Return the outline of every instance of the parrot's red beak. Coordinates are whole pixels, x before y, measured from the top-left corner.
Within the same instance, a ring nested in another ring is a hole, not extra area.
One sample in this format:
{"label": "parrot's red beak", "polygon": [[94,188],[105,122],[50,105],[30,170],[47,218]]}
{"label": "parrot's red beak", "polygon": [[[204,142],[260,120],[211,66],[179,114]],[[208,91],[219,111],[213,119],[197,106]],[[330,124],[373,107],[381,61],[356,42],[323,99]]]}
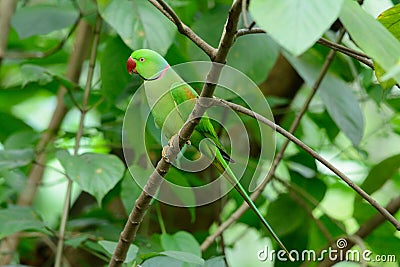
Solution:
{"label": "parrot's red beak", "polygon": [[134,73],[137,74],[136,67],[136,62],[131,58],[133,57],[129,57],[127,61],[126,66],[128,73],[130,74]]}

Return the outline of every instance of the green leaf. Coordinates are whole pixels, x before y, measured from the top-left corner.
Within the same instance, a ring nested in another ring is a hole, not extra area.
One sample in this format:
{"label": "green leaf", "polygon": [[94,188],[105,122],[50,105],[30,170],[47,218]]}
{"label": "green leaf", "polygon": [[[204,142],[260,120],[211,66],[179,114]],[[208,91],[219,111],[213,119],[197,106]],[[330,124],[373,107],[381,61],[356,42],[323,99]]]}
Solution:
{"label": "green leaf", "polygon": [[164,255],[181,261],[184,262],[198,264],[202,266],[204,265],[204,260],[200,257],[196,255],[187,252],[179,251],[164,251],[159,253],[160,255]]}
{"label": "green leaf", "polygon": [[226,267],[225,261],[223,256],[219,256],[207,260],[205,263],[204,267]]}
{"label": "green leaf", "polygon": [[27,148],[23,149],[16,149],[4,150],[0,150],[0,170],[12,169],[15,168],[27,165],[28,164],[32,161],[34,156],[34,152],[33,149]]}
{"label": "green leaf", "polygon": [[[356,1],[350,0],[345,0],[340,16],[340,19],[351,36],[352,40],[379,65],[387,72],[393,68],[399,62],[400,56],[400,42],[380,23],[369,14],[362,9]],[[400,82],[400,73],[394,77],[397,82]]]}
{"label": "green leaf", "polygon": [[[142,190],[138,185],[131,175],[131,173],[127,170],[122,181],[121,188],[121,192],[120,196],[126,212],[129,214],[134,206],[136,200],[139,196],[142,191]],[[138,168],[142,168],[139,166],[138,164]]]}
{"label": "green leaf", "polygon": [[[400,11],[400,5],[397,5],[385,11],[378,16],[378,21],[395,36],[397,40],[400,40],[400,21],[399,17]],[[376,62],[374,62],[376,76],[383,89],[388,89],[392,87],[396,84],[396,81],[388,78],[393,77],[398,74],[393,69],[389,71],[385,75],[385,70]],[[392,74],[389,73],[392,72]]]}
{"label": "green leaf", "polygon": [[378,21],[395,36],[397,40],[400,40],[400,4],[398,4],[381,13],[378,17]]}
{"label": "green leaf", "polygon": [[291,181],[299,187],[304,190],[307,195],[309,195],[317,201],[321,201],[325,195],[325,194],[327,190],[327,186],[324,182],[319,179],[315,178],[308,179],[303,177],[297,173],[291,172]]}
{"label": "green leaf", "polygon": [[142,264],[140,265],[143,267],[166,267],[170,266],[177,267],[182,267],[184,263],[181,261],[174,258],[169,257],[165,256],[155,256],[157,257],[152,257],[148,259]]}
{"label": "green leaf", "polygon": [[129,1],[125,0],[103,0],[98,1],[100,14],[103,18],[120,36],[126,45],[132,49],[147,48],[153,49],[163,55],[165,54],[172,43],[174,39],[176,31],[176,27],[152,5],[148,1],[142,0]]}
{"label": "green leaf", "polygon": [[228,55],[227,64],[242,72],[248,76],[257,84],[258,84],[265,80],[269,72],[274,65],[279,53],[277,44],[265,34],[259,35],[247,35],[237,39]]}
{"label": "green leaf", "polygon": [[47,34],[53,31],[62,29],[66,28],[71,25],[77,20],[78,16],[78,12],[73,7],[67,6],[54,6],[37,5],[33,6],[25,6],[21,8],[17,9],[16,13],[13,15],[11,23],[14,28],[17,32],[20,38],[26,38],[35,35],[43,34]]}
{"label": "green leaf", "polygon": [[52,75],[45,68],[35,65],[30,64],[26,64],[21,67],[22,81],[24,86],[31,82],[36,82],[40,85],[44,85],[52,81]]}
{"label": "green leaf", "polygon": [[330,141],[333,142],[338,134],[340,130],[327,112],[326,109],[324,112],[318,113],[313,113],[309,112],[308,115],[316,124],[320,129],[324,129]]}
{"label": "green leaf", "polygon": [[301,54],[311,47],[329,28],[337,18],[340,12],[343,0],[326,0],[322,1],[318,0],[299,1],[285,0],[275,1],[277,0],[252,0],[250,4],[250,11],[258,25],[265,30],[283,47],[296,56]]}
{"label": "green leaf", "polygon": [[362,184],[361,188],[365,190],[368,194],[372,194],[380,188],[390,179],[397,173],[399,172],[400,164],[400,155],[396,155],[388,158],[382,161],[373,167],[370,171],[367,177]]}
{"label": "green leaf", "polygon": [[87,240],[89,239],[89,235],[83,234],[81,235],[79,235],[79,236],[67,239],[64,243],[65,245],[70,246],[74,248],[77,248],[83,243]]}
{"label": "green leaf", "polygon": [[161,235],[161,242],[162,246],[165,250],[169,250],[187,252],[198,256],[201,257],[201,250],[198,242],[197,241],[190,233],[182,231],[180,231],[172,235],[166,233]]}
{"label": "green leaf", "polygon": [[[102,241],[98,241],[98,245],[99,244],[110,254],[108,255],[113,255],[118,243],[116,242],[109,241],[105,240],[100,240]],[[136,259],[137,255],[137,253],[139,249],[136,245],[132,244],[131,244],[127,253],[126,257],[125,262],[131,262]]]}
{"label": "green leaf", "polygon": [[103,93],[111,103],[115,104],[115,99],[120,95],[127,85],[132,79],[126,70],[126,65],[125,63],[131,53],[131,51],[123,42],[119,36],[115,36],[117,37],[112,37],[107,40],[104,52],[100,61],[101,67],[101,71],[102,89]]}
{"label": "green leaf", "polygon": [[[329,73],[325,75],[318,92],[323,101],[326,108],[330,116],[343,133],[350,139],[354,146],[358,146],[362,138],[364,130],[364,121],[361,109],[357,99],[348,85],[340,79]],[[310,87],[313,86],[320,72],[321,67],[320,63],[316,61],[314,57],[310,51],[297,59],[286,54],[284,55]]]}
{"label": "green leaf", "polygon": [[306,216],[304,210],[286,194],[281,194],[279,198],[270,204],[268,208],[267,217],[269,222],[271,226],[275,231],[278,236],[286,235],[292,232],[296,229],[301,226]]}
{"label": "green leaf", "polygon": [[5,149],[19,149],[30,148],[34,148],[36,141],[40,138],[39,134],[33,131],[16,131],[16,132],[8,137],[3,144]]}
{"label": "green leaf", "polygon": [[95,197],[99,205],[101,205],[101,201],[106,194],[114,187],[123,176],[125,169],[124,165],[117,156],[111,155],[97,154],[89,153],[77,156],[71,156],[65,151],[57,151],[56,156],[65,169],[67,176],[78,183],[82,190],[87,192]]}
{"label": "green leaf", "polygon": [[[18,118],[17,118],[11,114],[10,113],[0,112],[0,130],[1,128],[0,135],[0,142],[4,142],[4,140],[6,140],[8,136],[16,132],[17,131],[26,131],[31,130],[31,127],[27,125],[24,121]],[[5,102],[3,101],[8,98],[5,97],[0,99],[0,102]]]}
{"label": "green leaf", "polygon": [[45,225],[40,217],[32,208],[26,207],[10,206],[6,209],[0,210],[0,239],[15,233],[26,230],[30,230],[45,231]]}

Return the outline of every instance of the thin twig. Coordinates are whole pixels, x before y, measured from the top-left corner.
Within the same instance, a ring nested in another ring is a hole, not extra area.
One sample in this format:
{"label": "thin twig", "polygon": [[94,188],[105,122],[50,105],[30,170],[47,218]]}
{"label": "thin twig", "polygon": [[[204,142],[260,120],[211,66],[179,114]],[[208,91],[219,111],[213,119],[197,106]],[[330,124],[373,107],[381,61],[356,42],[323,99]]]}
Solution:
{"label": "thin twig", "polygon": [[[76,136],[74,151],[74,156],[78,155],[81,138],[83,134],[85,115],[86,117],[86,109],[88,104],[91,87],[96,59],[97,52],[97,48],[99,41],[100,32],[102,21],[100,16],[98,14],[94,31],[94,37],[92,45],[89,65],[89,69],[86,82],[82,104],[81,114],[80,119],[78,130]],[[66,224],[67,224],[68,216],[70,208],[72,185],[72,180],[68,179],[66,194],[62,216],[61,221],[59,233],[59,237],[57,247],[57,251],[55,259],[55,267],[60,267],[61,265],[64,244]]]}
{"label": "thin twig", "polygon": [[[188,141],[195,128],[198,124],[208,105],[203,100],[213,95],[221,70],[221,64],[213,64],[207,76],[206,81],[200,94],[202,97],[198,98],[194,108],[188,119],[175,137],[170,140],[171,145],[166,147],[165,154],[169,157],[162,157],[157,164],[156,168],[150,176],[142,192],[136,201],[134,207],[131,212],[124,228],[120,236],[117,246],[109,263],[109,267],[121,266],[125,260],[129,247],[135,238],[138,229],[146,211],[149,207],[152,197],[157,191],[170,167],[170,160],[175,159],[179,152],[181,147]],[[233,44],[241,9],[241,0],[235,0],[230,8],[228,17],[220,41],[217,52],[209,55],[213,62],[224,64],[229,51]],[[162,4],[163,1],[156,1]]]}
{"label": "thin twig", "polygon": [[400,222],[396,220],[390,212],[384,208],[378,203],[367,193],[357,185],[354,182],[327,160],[325,159],[312,149],[292,134],[280,126],[271,121],[259,114],[244,107],[237,104],[232,103],[222,99],[215,98],[208,100],[215,105],[227,106],[238,112],[245,114],[252,117],[268,126],[284,136],[289,140],[297,145],[315,159],[325,166],[334,173],[342,180],[346,183],[363,198],[368,202],[378,211],[391,223],[394,225],[397,230],[400,230]]}
{"label": "thin twig", "polygon": [[[296,130],[303,116],[307,110],[322,81],[325,76],[332,61],[335,51],[331,50],[328,55],[326,59],[319,75],[313,86],[312,91],[299,113],[297,115],[290,128],[289,132],[292,133]],[[267,175],[267,176],[254,192],[250,196],[252,200],[257,199],[262,193],[264,189],[267,185],[273,176],[279,164],[290,141],[290,139],[286,139],[281,148],[275,157],[272,163],[270,170]],[[226,221],[218,228],[216,232],[207,237],[201,246],[202,250],[207,249],[214,241],[217,236],[228,227],[240,218],[249,207],[245,202],[230,216],[230,218]],[[339,36],[338,41],[342,39],[344,35],[344,31],[343,30]]]}
{"label": "thin twig", "polygon": [[243,23],[245,28],[249,29],[249,25],[247,13],[247,0],[242,0],[242,13]]}
{"label": "thin twig", "polygon": [[[353,58],[371,68],[372,69],[374,69],[374,65],[369,56],[363,53],[358,51],[339,44],[328,40],[324,38],[321,38],[316,42],[331,49],[342,53],[348,56]],[[266,31],[260,28],[254,28],[250,29],[247,28],[238,30],[236,37],[237,38],[245,35],[252,34],[264,34],[267,32]]]}
{"label": "thin twig", "polygon": [[192,29],[182,22],[178,16],[168,4],[162,0],[147,0],[152,4],[177,26],[178,31],[182,34],[186,36],[195,44],[207,54],[212,61],[217,53],[216,49],[210,45],[195,33]]}

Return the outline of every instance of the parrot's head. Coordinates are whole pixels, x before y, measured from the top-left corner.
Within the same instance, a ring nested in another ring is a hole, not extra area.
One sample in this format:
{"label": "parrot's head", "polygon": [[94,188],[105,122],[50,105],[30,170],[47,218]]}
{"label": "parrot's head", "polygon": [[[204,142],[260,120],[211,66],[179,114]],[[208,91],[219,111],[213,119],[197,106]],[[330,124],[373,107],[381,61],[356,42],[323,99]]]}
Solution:
{"label": "parrot's head", "polygon": [[145,80],[155,80],[161,77],[162,74],[167,70],[169,66],[167,61],[159,54],[153,50],[145,49],[141,49],[134,51],[128,59],[126,65],[128,73],[130,74],[134,73],[139,75]]}

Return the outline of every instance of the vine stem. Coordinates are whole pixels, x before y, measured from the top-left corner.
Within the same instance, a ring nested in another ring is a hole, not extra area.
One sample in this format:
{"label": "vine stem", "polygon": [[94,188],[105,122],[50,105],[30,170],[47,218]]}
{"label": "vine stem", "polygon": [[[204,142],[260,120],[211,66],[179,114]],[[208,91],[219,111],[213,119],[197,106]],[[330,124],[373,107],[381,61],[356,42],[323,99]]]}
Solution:
{"label": "vine stem", "polygon": [[[92,45],[88,72],[81,109],[80,108],[81,114],[78,129],[75,140],[74,155],[77,156],[79,151],[80,141],[82,137],[83,133],[84,125],[90,93],[96,59],[97,52],[97,48],[99,41],[100,33],[102,22],[100,15],[97,16],[94,32],[94,36]],[[55,267],[61,267],[64,244],[66,226],[68,218],[70,208],[72,185],[72,180],[68,179],[63,211],[61,221],[59,232],[57,248],[55,259]]]}

